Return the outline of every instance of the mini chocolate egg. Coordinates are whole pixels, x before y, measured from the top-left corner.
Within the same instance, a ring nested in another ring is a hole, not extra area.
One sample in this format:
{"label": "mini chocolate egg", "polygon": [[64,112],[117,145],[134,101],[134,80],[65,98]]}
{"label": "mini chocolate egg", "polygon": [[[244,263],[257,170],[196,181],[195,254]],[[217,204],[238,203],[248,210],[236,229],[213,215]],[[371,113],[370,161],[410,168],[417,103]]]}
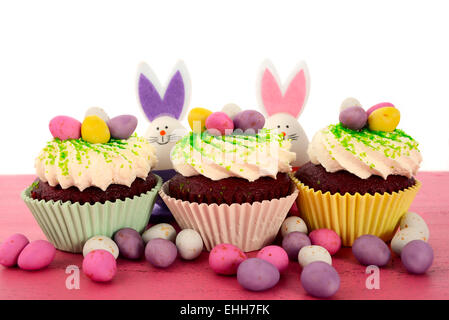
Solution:
{"label": "mini chocolate egg", "polygon": [[398,109],[393,107],[383,107],[377,109],[371,113],[368,117],[368,125],[370,130],[377,131],[391,132],[395,130],[400,121],[400,113]]}
{"label": "mini chocolate egg", "polygon": [[340,286],[340,278],[336,270],[332,266],[327,263],[320,261],[316,261],[309,264],[303,268],[300,279],[302,285],[305,291],[309,294],[315,297],[320,298],[328,298],[334,295],[338,290]]}
{"label": "mini chocolate egg", "polygon": [[405,229],[411,227],[423,232],[424,236],[428,239],[429,239],[430,233],[429,229],[424,219],[418,214],[414,212],[408,212],[401,218],[400,225],[400,230]]}
{"label": "mini chocolate egg", "polygon": [[209,264],[212,270],[218,274],[229,275],[233,275],[237,273],[237,268],[247,257],[243,251],[239,248],[231,244],[219,244],[212,249],[209,255]]}
{"label": "mini chocolate egg", "polygon": [[114,234],[114,241],[119,249],[120,256],[127,259],[139,259],[143,256],[144,252],[145,245],[143,240],[139,233],[135,230],[131,228],[123,228],[119,230]]}
{"label": "mini chocolate egg", "polygon": [[142,237],[145,243],[147,243],[151,240],[157,238],[165,239],[174,242],[176,237],[176,231],[172,225],[165,223],[161,223],[153,226],[146,230],[142,235]]}
{"label": "mini chocolate egg", "polygon": [[204,108],[192,108],[188,114],[188,122],[193,132],[198,133],[204,132],[206,128],[205,126],[206,120],[212,113],[213,112],[209,110]]}
{"label": "mini chocolate egg", "polygon": [[257,258],[268,261],[272,264],[281,272],[285,271],[287,269],[289,262],[289,258],[287,252],[281,247],[275,245],[271,245],[263,248],[257,253]]}
{"label": "mini chocolate egg", "polygon": [[420,230],[420,229],[413,227],[407,227],[409,228],[402,229],[400,230],[396,233],[391,241],[391,248],[396,254],[400,255],[405,245],[414,240],[422,240],[426,242],[429,240],[426,236],[425,232]]}
{"label": "mini chocolate egg", "polygon": [[51,119],[49,125],[49,129],[53,137],[62,140],[75,139],[79,139],[81,136],[81,122],[71,117],[65,116],[58,116]]}
{"label": "mini chocolate egg", "polygon": [[331,256],[328,251],[324,248],[320,246],[316,245],[311,245],[309,246],[305,246],[299,251],[298,256],[298,261],[299,263],[303,268],[309,264],[316,261],[322,261],[327,263],[332,266],[332,260]]}
{"label": "mini chocolate egg", "polygon": [[235,115],[241,112],[241,108],[237,105],[233,103],[229,103],[224,106],[221,111],[225,113],[232,119],[236,116]]}
{"label": "mini chocolate egg", "polygon": [[273,287],[278,283],[280,278],[280,274],[278,270],[274,265],[267,261],[262,259],[256,258],[249,258],[244,261],[238,266],[237,275],[237,280],[241,286],[248,290],[255,291],[263,291],[269,289]]}
{"label": "mini chocolate egg", "polygon": [[282,245],[283,249],[287,252],[288,255],[290,260],[294,261],[298,261],[298,254],[301,249],[306,246],[310,246],[311,242],[308,236],[305,234],[301,232],[297,231],[294,231],[289,233],[284,237],[282,241]]}
{"label": "mini chocolate egg", "polygon": [[391,255],[390,250],[384,241],[378,237],[370,234],[366,234],[359,237],[355,240],[352,246],[352,252],[358,262],[364,265],[375,265],[379,267],[385,266],[390,261]]}
{"label": "mini chocolate egg", "polygon": [[289,216],[291,217],[286,218],[282,224],[281,229],[281,233],[282,237],[284,237],[289,233],[296,231],[306,234],[308,233],[307,225],[305,224],[304,220],[297,216]]}
{"label": "mini chocolate egg", "polygon": [[17,265],[17,261],[20,254],[25,247],[29,244],[29,240],[25,236],[21,234],[13,234],[2,242],[0,246],[0,264],[6,267],[13,267]]}
{"label": "mini chocolate egg", "polygon": [[113,255],[116,260],[119,255],[119,249],[115,242],[110,238],[102,235],[99,235],[92,237],[86,241],[83,247],[83,256],[86,257],[86,255],[90,252],[94,250],[105,250],[109,252]]}
{"label": "mini chocolate egg", "polygon": [[429,269],[433,262],[434,256],[432,247],[427,243],[421,240],[413,240],[406,245],[402,250],[401,255],[401,260],[404,266],[408,272],[415,274],[423,274]]}
{"label": "mini chocolate egg", "polygon": [[86,112],[84,118],[94,115],[97,116],[107,123],[110,119],[108,115],[102,108],[98,107],[90,107]]}
{"label": "mini chocolate egg", "polygon": [[341,112],[346,109],[350,107],[359,106],[357,107],[362,107],[362,106],[358,100],[352,97],[349,97],[344,100],[343,101],[340,107],[340,112]]}
{"label": "mini chocolate egg", "polygon": [[206,128],[210,134],[217,135],[228,135],[232,134],[234,128],[234,124],[233,121],[226,113],[222,112],[214,112],[208,116],[205,123]]}
{"label": "mini chocolate egg", "polygon": [[381,102],[383,103],[379,103],[369,108],[367,111],[368,116],[374,111],[378,109],[386,107],[390,107],[394,108],[394,105],[388,102]]}
{"label": "mini chocolate egg", "polygon": [[117,139],[128,139],[134,132],[137,126],[138,122],[137,118],[132,115],[121,115],[111,119],[107,122],[110,132],[112,138]]}
{"label": "mini chocolate egg", "polygon": [[108,127],[106,123],[102,119],[95,115],[93,115],[85,118],[82,124],[81,129],[81,135],[84,140],[90,143],[105,143],[109,142],[110,138],[110,132]]}
{"label": "mini chocolate egg", "polygon": [[356,131],[361,129],[365,126],[367,122],[368,116],[366,112],[362,107],[355,106],[347,108],[340,112],[339,116],[339,120],[341,124],[345,127]]}
{"label": "mini chocolate egg", "polygon": [[181,257],[186,260],[192,260],[198,257],[201,253],[203,249],[203,241],[199,233],[192,229],[185,229],[180,231],[176,237],[176,246]]}
{"label": "mini chocolate egg", "polygon": [[84,274],[92,280],[98,282],[107,282],[112,280],[116,274],[117,270],[116,259],[109,251],[100,249],[98,250],[94,250],[90,252],[84,257],[82,265],[82,269]]}
{"label": "mini chocolate egg", "polygon": [[265,117],[261,113],[256,110],[245,110],[240,112],[234,116],[233,120],[235,129],[240,129],[244,132],[248,130],[252,130],[256,132],[264,127],[265,123]]}
{"label": "mini chocolate egg", "polygon": [[312,231],[309,235],[310,240],[313,245],[318,245],[325,248],[329,253],[330,255],[334,255],[340,250],[341,246],[341,239],[339,235],[333,230],[322,228],[324,229],[319,229]]}
{"label": "mini chocolate egg", "polygon": [[43,240],[37,240],[29,243],[21,252],[18,258],[17,263],[21,269],[30,271],[39,270],[47,267],[53,260],[55,256],[56,252],[54,245],[47,241]]}
{"label": "mini chocolate egg", "polygon": [[145,256],[146,260],[156,267],[161,268],[165,268],[171,265],[176,259],[178,251],[175,245],[170,241],[165,239],[157,238],[149,241],[145,248]]}

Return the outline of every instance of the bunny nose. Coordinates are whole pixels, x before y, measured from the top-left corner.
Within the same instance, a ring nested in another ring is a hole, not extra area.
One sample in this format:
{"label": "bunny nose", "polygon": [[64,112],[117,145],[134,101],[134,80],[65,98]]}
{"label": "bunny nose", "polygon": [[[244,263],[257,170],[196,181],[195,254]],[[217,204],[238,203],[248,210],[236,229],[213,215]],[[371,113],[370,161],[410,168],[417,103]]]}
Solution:
{"label": "bunny nose", "polygon": [[282,133],[285,138],[286,134],[285,131],[284,133],[283,131]]}
{"label": "bunny nose", "polygon": [[166,134],[165,130],[161,130],[160,133],[161,136],[164,136]]}

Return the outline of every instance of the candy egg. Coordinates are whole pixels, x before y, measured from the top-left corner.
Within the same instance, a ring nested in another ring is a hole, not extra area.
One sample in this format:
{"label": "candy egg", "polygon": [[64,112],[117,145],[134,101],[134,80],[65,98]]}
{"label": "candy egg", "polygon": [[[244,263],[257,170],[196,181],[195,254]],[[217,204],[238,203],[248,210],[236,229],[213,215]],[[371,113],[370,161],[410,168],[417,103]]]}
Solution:
{"label": "candy egg", "polygon": [[94,250],[101,250],[99,249],[105,250],[109,252],[113,255],[116,260],[119,254],[119,249],[115,242],[110,238],[102,235],[92,237],[86,241],[83,247],[83,255],[84,257],[90,252]]}
{"label": "candy egg", "polygon": [[311,295],[318,298],[328,298],[334,295],[338,290],[340,286],[340,278],[336,270],[332,266],[327,263],[321,261],[317,261],[309,264],[303,268],[300,279],[302,285],[306,292]]}
{"label": "candy egg", "polygon": [[399,255],[401,254],[402,250],[405,246],[405,245],[414,240],[422,240],[426,242],[428,241],[428,239],[425,234],[425,232],[418,229],[419,228],[411,227],[407,227],[409,228],[402,229],[397,232],[394,236],[391,242],[391,247],[393,251],[394,252]]}
{"label": "candy egg", "polygon": [[278,246],[274,245],[270,245],[261,249],[257,254],[257,258],[270,262],[272,264],[281,272],[285,271],[287,269],[289,262],[289,258],[287,252],[282,248]]}
{"label": "candy egg", "polygon": [[213,113],[209,110],[204,108],[192,108],[188,114],[188,122],[193,132],[198,133],[205,131],[206,127],[205,128],[206,119]]}
{"label": "candy egg", "polygon": [[388,102],[384,102],[377,104],[369,108],[367,111],[368,116],[374,111],[381,108],[388,107],[393,107],[394,109],[394,105]]}
{"label": "candy egg", "polygon": [[157,238],[165,239],[174,242],[176,237],[176,231],[172,225],[165,223],[161,223],[151,227],[142,234],[142,237],[145,243],[147,243],[151,240]]}
{"label": "candy egg", "polygon": [[298,254],[298,261],[299,263],[303,268],[309,264],[316,261],[322,261],[327,263],[332,266],[332,260],[331,256],[328,251],[324,248],[320,246],[316,245],[312,245],[308,246],[302,247]]}
{"label": "candy egg", "polygon": [[256,258],[251,258],[242,262],[239,266],[237,272],[237,280],[241,286],[248,290],[255,291],[261,291],[266,290],[275,286],[278,282],[280,278],[280,274],[277,268],[272,264],[262,259]]}
{"label": "candy egg", "polygon": [[81,122],[71,117],[65,116],[57,116],[52,119],[49,124],[49,129],[53,137],[62,140],[75,139],[79,139],[81,136]]}
{"label": "candy egg", "polygon": [[408,272],[415,274],[423,274],[429,269],[433,262],[434,256],[432,247],[427,243],[421,240],[413,240],[406,245],[403,249],[401,255],[401,260],[404,266]]}
{"label": "candy egg", "polygon": [[287,218],[286,218],[282,224],[281,229],[281,233],[282,237],[284,237],[288,234],[295,231],[301,232],[305,234],[309,233],[308,232],[307,226],[304,221],[304,220],[297,216],[291,216]]}
{"label": "candy egg", "polygon": [[375,131],[379,131],[390,132],[395,130],[400,121],[400,113],[397,108],[389,107],[383,107],[377,109],[370,114],[368,118],[368,123],[369,129]]}
{"label": "candy egg", "polygon": [[198,257],[201,253],[203,249],[203,242],[201,237],[199,233],[192,229],[184,229],[177,235],[176,240],[176,246],[181,257],[187,260],[192,260]]}
{"label": "candy egg", "polygon": [[121,257],[128,259],[140,259],[143,255],[145,246],[144,242],[139,233],[135,230],[131,228],[124,228],[117,231],[114,235],[114,241],[117,245]]}
{"label": "candy egg", "polygon": [[235,246],[231,244],[219,244],[212,249],[209,255],[209,264],[212,270],[218,274],[229,275],[233,275],[237,273],[237,268],[247,257],[242,250]]}
{"label": "candy egg", "polygon": [[342,103],[340,107],[340,112],[350,107],[352,107],[356,106],[360,107],[362,106],[358,100],[352,97],[347,97]]}
{"label": "candy egg", "polygon": [[233,120],[234,122],[234,128],[236,129],[240,129],[244,131],[251,129],[255,131],[256,132],[264,127],[265,123],[265,117],[259,112],[255,110],[246,110],[241,112],[240,112],[234,116]]}
{"label": "candy egg", "polygon": [[98,107],[90,107],[86,112],[84,118],[94,115],[100,117],[106,124],[110,119],[108,115],[102,108]]}
{"label": "candy egg", "polygon": [[391,254],[390,250],[383,240],[373,235],[362,235],[355,240],[352,247],[352,252],[357,260],[364,265],[375,265],[381,267],[386,265],[390,260]]}
{"label": "candy egg", "polygon": [[205,122],[205,125],[208,130],[209,133],[212,134],[216,135],[221,134],[221,135],[232,134],[234,128],[234,124],[232,120],[226,113],[222,112],[215,112],[211,114],[207,118]]}
{"label": "candy egg", "polygon": [[171,265],[176,259],[178,251],[175,245],[170,241],[165,239],[157,238],[149,241],[146,246],[145,251],[145,256],[146,260],[156,267],[161,268],[165,268]]}
{"label": "candy egg", "polygon": [[47,241],[43,240],[37,240],[29,243],[21,252],[18,258],[17,262],[18,266],[22,269],[31,271],[38,270],[42,269],[48,266],[53,260],[55,256],[56,252],[54,245]]}
{"label": "candy egg", "polygon": [[117,267],[115,258],[110,252],[105,250],[100,249],[98,250],[94,250],[90,252],[84,257],[82,265],[82,269],[84,274],[92,280],[98,282],[107,282],[113,279],[117,271]]}
{"label": "candy egg", "polygon": [[306,246],[310,246],[311,244],[309,237],[305,234],[301,232],[295,231],[290,233],[289,233],[283,238],[282,243],[282,247],[286,252],[288,255],[290,260],[294,261],[298,261],[298,254],[301,249]]}
{"label": "candy egg", "polygon": [[137,127],[138,121],[136,117],[132,115],[120,115],[109,120],[107,123],[112,138],[119,139],[128,139],[133,133]]}
{"label": "candy egg", "polygon": [[241,108],[237,105],[233,103],[229,103],[224,106],[221,111],[225,113],[232,119],[236,116],[235,115],[241,112]]}
{"label": "candy egg", "polygon": [[341,239],[339,235],[335,231],[328,229],[319,229],[312,231],[309,235],[310,240],[313,245],[318,245],[325,248],[331,255],[333,255],[338,252],[341,247]]}
{"label": "candy egg", "polygon": [[17,263],[18,258],[23,249],[28,245],[29,241],[24,235],[20,234],[14,234],[7,238],[0,246],[0,264],[6,267],[14,267]]}
{"label": "candy egg", "polygon": [[351,107],[347,108],[340,112],[339,119],[340,122],[343,126],[352,130],[359,130],[363,128],[366,124],[368,117],[366,112],[362,107],[356,106]]}
{"label": "candy egg", "polygon": [[85,118],[82,124],[81,129],[81,133],[83,140],[92,143],[107,143],[110,139],[110,132],[108,127],[106,123],[100,117],[93,115]]}
{"label": "candy egg", "polygon": [[400,230],[405,229],[410,227],[420,230],[418,231],[422,231],[427,240],[429,239],[430,233],[429,229],[426,223],[422,217],[418,214],[414,212],[408,212],[401,218],[400,225]]}

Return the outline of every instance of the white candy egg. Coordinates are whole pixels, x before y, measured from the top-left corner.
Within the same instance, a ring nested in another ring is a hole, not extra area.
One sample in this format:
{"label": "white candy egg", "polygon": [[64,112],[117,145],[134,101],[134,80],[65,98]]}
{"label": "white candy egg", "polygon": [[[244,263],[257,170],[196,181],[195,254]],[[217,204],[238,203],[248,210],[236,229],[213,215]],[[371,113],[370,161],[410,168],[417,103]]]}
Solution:
{"label": "white candy egg", "polygon": [[115,242],[110,238],[102,235],[98,235],[93,237],[86,241],[83,248],[83,255],[84,257],[90,252],[94,250],[101,250],[99,249],[105,250],[109,252],[113,255],[116,260],[119,254],[119,249]]}
{"label": "white candy egg", "polygon": [[225,113],[232,119],[237,114],[242,111],[240,107],[237,105],[233,103],[229,103],[224,106],[221,111]]}
{"label": "white candy egg", "polygon": [[110,119],[108,115],[102,108],[98,107],[92,107],[88,109],[85,114],[85,117],[95,115],[102,119],[103,121],[107,123]]}
{"label": "white candy egg", "polygon": [[408,228],[415,228],[423,232],[428,241],[430,234],[429,229],[426,223],[422,217],[418,214],[414,212],[407,212],[402,218],[400,224],[400,229],[402,230]]}
{"label": "white candy egg", "polygon": [[327,250],[323,247],[316,245],[312,245],[310,246],[306,246],[301,249],[298,254],[298,261],[303,268],[307,265],[313,262],[318,261],[322,261],[327,263],[332,266],[332,260],[331,256]]}
{"label": "white candy egg", "polygon": [[281,227],[281,231],[282,237],[284,237],[289,233],[296,231],[306,234],[308,233],[307,225],[305,224],[304,220],[297,216],[291,216],[284,220],[284,221]]}
{"label": "white candy egg", "polygon": [[408,227],[397,232],[393,238],[391,242],[391,247],[393,251],[394,252],[399,255],[400,255],[404,246],[410,242],[414,240],[422,240],[426,242],[428,241],[428,239],[423,231],[413,227]]}
{"label": "white candy egg", "polygon": [[340,112],[350,107],[357,106],[361,107],[361,106],[360,102],[356,99],[351,97],[347,98],[342,102],[342,103],[340,107]]}
{"label": "white candy egg", "polygon": [[146,243],[153,239],[158,238],[160,238],[168,240],[174,242],[176,237],[176,232],[173,226],[169,224],[165,223],[161,223],[151,227],[142,234],[142,238],[144,241]]}
{"label": "white candy egg", "polygon": [[182,258],[188,260],[192,260],[198,257],[201,253],[203,249],[203,241],[199,233],[192,229],[184,229],[177,235],[176,240],[176,245],[178,249],[178,252]]}

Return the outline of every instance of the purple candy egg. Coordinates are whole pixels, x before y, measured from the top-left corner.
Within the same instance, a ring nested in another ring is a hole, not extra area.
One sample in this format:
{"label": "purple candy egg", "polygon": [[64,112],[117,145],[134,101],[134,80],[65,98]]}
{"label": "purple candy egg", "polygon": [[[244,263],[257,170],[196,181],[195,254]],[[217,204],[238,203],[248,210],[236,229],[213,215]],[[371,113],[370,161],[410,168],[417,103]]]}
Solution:
{"label": "purple candy egg", "polygon": [[352,251],[355,257],[361,264],[366,265],[375,265],[381,267],[386,265],[390,260],[391,256],[391,252],[389,248],[384,241],[377,237],[373,235],[362,235],[355,240],[352,246]]}
{"label": "purple candy egg", "polygon": [[338,290],[340,286],[340,278],[336,270],[332,266],[327,263],[321,261],[317,261],[311,263],[304,267],[300,277],[301,283],[306,292],[311,295],[315,297],[322,298],[328,298],[334,295]]}
{"label": "purple candy egg", "polygon": [[434,256],[432,247],[426,242],[421,240],[413,240],[406,245],[402,250],[401,255],[401,259],[403,264],[408,272],[415,274],[423,274],[429,269],[433,262]]}
{"label": "purple candy egg", "polygon": [[171,241],[159,238],[157,238],[149,241],[146,246],[145,251],[145,256],[146,260],[156,267],[161,268],[165,268],[171,265],[175,260],[177,256],[177,247]]}
{"label": "purple candy egg", "polygon": [[259,112],[255,110],[246,110],[241,112],[240,112],[234,116],[233,120],[235,129],[240,129],[244,131],[251,129],[255,131],[256,132],[264,127],[265,123],[265,117]]}
{"label": "purple candy egg", "polygon": [[138,121],[136,117],[132,115],[120,115],[109,120],[107,123],[112,138],[119,139],[128,139],[132,135],[135,130],[137,126]]}
{"label": "purple candy egg", "polygon": [[143,256],[145,245],[143,240],[139,233],[135,230],[131,228],[123,228],[116,232],[114,236],[114,241],[117,245],[119,249],[120,256],[121,256],[127,259],[139,259]]}
{"label": "purple candy egg", "polygon": [[311,245],[311,242],[308,236],[301,232],[295,231],[290,233],[289,233],[283,238],[282,245],[283,249],[287,252],[289,259],[293,261],[298,261],[298,254],[302,247]]}
{"label": "purple candy egg", "polygon": [[366,111],[361,107],[357,106],[355,106],[347,108],[340,112],[339,119],[340,123],[345,127],[346,127],[352,130],[359,130],[363,128],[366,124],[368,119],[368,115]]}
{"label": "purple candy egg", "polygon": [[237,279],[240,284],[246,289],[253,291],[262,291],[271,288],[277,284],[280,278],[280,274],[278,269],[274,265],[269,262],[262,259],[256,258],[247,259],[240,264],[237,271]]}

